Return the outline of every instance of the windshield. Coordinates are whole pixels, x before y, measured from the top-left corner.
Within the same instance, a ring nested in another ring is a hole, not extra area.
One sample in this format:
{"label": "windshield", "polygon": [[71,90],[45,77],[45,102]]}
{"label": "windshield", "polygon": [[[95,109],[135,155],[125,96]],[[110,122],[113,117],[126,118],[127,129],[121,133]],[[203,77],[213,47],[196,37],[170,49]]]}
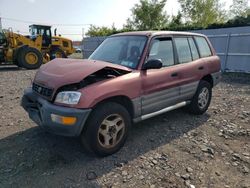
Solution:
{"label": "windshield", "polygon": [[31,36],[35,36],[39,35],[46,36],[50,36],[50,28],[39,28],[32,26],[31,26],[29,30],[30,30],[30,32]]}
{"label": "windshield", "polygon": [[109,62],[115,64],[122,65],[131,68],[136,68],[139,62],[145,45],[147,40],[147,36],[114,36],[116,37],[111,37],[106,39],[93,53],[89,58],[89,59],[94,60],[99,60]]}
{"label": "windshield", "polygon": [[29,31],[30,29],[30,33],[32,36],[36,36],[38,32],[37,29],[38,28],[30,27]]}

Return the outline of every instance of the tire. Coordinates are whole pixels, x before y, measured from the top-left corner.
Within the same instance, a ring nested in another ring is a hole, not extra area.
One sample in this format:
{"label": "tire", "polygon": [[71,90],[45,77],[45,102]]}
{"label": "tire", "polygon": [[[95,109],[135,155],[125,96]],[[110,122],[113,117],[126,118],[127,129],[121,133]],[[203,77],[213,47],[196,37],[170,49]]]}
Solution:
{"label": "tire", "polygon": [[[121,105],[113,102],[104,103],[96,107],[90,115],[85,126],[83,131],[81,135],[81,140],[82,144],[87,151],[96,155],[102,157],[113,154],[120,150],[123,146],[127,138],[128,134],[131,124],[131,119],[129,114],[125,108]],[[116,141],[113,140],[116,138]]]}
{"label": "tire", "polygon": [[18,66],[28,69],[35,69],[39,68],[42,64],[43,63],[43,59],[42,55],[38,49],[30,47],[27,47],[22,49],[21,50],[18,54],[17,60],[18,64]]}
{"label": "tire", "polygon": [[210,104],[212,95],[212,87],[210,83],[206,81],[202,80],[201,80],[199,84],[196,92],[194,96],[191,101],[191,103],[187,108],[188,112],[192,113],[193,114],[200,115],[206,112]]}
{"label": "tire", "polygon": [[53,48],[50,53],[50,60],[52,60],[56,58],[67,58],[66,54],[65,53],[62,49],[58,48]]}

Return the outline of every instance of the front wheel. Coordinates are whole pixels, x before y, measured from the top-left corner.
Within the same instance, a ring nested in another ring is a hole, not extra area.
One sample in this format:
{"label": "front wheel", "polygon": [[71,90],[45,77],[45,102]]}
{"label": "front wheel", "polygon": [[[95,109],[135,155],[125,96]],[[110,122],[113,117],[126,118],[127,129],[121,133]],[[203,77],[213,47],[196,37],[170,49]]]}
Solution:
{"label": "front wheel", "polygon": [[212,87],[210,83],[206,81],[202,80],[201,80],[199,84],[196,92],[194,96],[191,101],[191,103],[188,107],[188,111],[194,114],[200,115],[206,112],[210,104],[212,95]]}
{"label": "front wheel", "polygon": [[17,60],[18,58],[18,65],[27,69],[35,69],[39,68],[42,64],[43,62],[43,58],[41,52],[35,48],[29,47],[25,47],[27,48],[23,48],[18,55]]}
{"label": "front wheel", "polygon": [[110,155],[120,150],[124,144],[126,140],[130,126],[131,126],[131,121],[130,116],[126,109],[122,105],[113,102],[109,102],[96,107],[91,114],[87,122],[86,126],[81,135],[81,140],[84,147],[89,151],[94,153],[99,156],[105,156]]}

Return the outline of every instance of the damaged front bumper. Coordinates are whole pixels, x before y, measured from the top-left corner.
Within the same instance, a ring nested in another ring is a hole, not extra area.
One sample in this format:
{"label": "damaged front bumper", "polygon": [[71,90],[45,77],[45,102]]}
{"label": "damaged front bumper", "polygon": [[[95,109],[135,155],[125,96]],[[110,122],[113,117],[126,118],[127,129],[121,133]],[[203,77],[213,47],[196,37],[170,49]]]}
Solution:
{"label": "damaged front bumper", "polygon": [[[42,98],[37,94],[30,88],[29,88],[25,90],[21,103],[21,105],[28,113],[30,118],[41,127],[45,129],[50,132],[60,135],[67,136],[79,136],[81,133],[85,123],[91,111],[91,109],[78,109],[59,106],[53,104]],[[65,125],[61,123],[57,122],[53,119],[53,116],[64,117],[73,117],[77,120],[75,122],[69,125]]]}

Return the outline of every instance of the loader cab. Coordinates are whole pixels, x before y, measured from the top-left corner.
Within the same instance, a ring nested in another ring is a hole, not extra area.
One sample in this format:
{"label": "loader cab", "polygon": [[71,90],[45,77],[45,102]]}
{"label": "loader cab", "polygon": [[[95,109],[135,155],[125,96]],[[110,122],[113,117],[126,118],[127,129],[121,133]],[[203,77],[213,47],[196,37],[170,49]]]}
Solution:
{"label": "loader cab", "polygon": [[51,27],[52,26],[40,25],[30,25],[29,28],[31,36],[31,37],[34,41],[36,39],[38,35],[41,35],[42,37],[42,47],[48,47],[50,46],[52,42]]}

